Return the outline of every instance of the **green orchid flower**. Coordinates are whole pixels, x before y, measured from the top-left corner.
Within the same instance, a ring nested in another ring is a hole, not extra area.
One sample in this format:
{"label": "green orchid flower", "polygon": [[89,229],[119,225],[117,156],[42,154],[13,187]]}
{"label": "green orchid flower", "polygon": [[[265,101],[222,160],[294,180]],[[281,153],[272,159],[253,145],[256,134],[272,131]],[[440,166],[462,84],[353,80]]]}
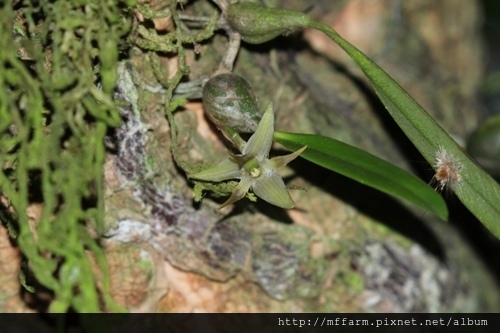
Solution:
{"label": "green orchid flower", "polygon": [[243,143],[240,147],[241,154],[237,155],[230,153],[230,157],[221,162],[215,167],[190,175],[190,178],[206,181],[219,182],[234,179],[240,179],[239,183],[227,201],[220,206],[219,209],[231,204],[243,198],[251,188],[255,195],[272,204],[282,208],[293,208],[295,204],[289,194],[281,177],[277,172],[278,169],[283,167],[296,158],[308,147],[306,145],[297,151],[288,155],[280,156],[269,159],[269,154],[272,144],[274,129],[274,115],[272,105],[269,105],[260,122],[255,132],[246,143]]}

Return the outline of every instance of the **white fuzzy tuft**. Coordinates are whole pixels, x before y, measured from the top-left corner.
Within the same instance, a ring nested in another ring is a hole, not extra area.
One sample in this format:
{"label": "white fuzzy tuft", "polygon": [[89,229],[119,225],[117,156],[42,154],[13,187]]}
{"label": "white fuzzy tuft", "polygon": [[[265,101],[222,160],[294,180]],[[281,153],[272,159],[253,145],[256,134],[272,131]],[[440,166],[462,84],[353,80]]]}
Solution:
{"label": "white fuzzy tuft", "polygon": [[435,161],[434,168],[436,172],[431,182],[432,183],[437,184],[436,189],[440,191],[447,189],[453,190],[460,182],[462,179],[461,173],[462,169],[462,164],[450,154],[441,146],[435,155]]}

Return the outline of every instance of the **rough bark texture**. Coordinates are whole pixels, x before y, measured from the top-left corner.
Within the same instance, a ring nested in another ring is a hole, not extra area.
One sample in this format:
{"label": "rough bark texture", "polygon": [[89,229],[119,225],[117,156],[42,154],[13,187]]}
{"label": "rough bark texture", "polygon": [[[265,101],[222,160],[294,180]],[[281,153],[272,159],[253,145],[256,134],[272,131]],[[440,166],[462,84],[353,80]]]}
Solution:
{"label": "rough bark texture", "polygon": [[[286,212],[259,200],[255,203],[245,200],[219,211],[214,210],[224,199],[207,195],[201,203],[193,203],[191,185],[172,159],[170,128],[163,111],[162,96],[145,90],[144,86],[154,81],[147,53],[136,49],[131,52],[131,60],[120,64],[116,96],[124,121],[111,138],[116,146],[116,153],[109,153],[105,166],[107,237],[105,244],[110,267],[112,297],[130,311],[187,312],[449,312],[498,311],[498,288],[485,268],[455,230],[425,213],[304,161],[295,161],[289,169],[289,185],[307,189],[291,191],[297,207]],[[481,16],[477,2],[418,0],[316,1],[310,14],[338,29],[340,34],[364,51],[392,75],[448,130],[460,140],[476,126],[481,108],[476,98],[482,71],[478,32]],[[409,143],[384,112],[362,75],[345,55],[318,32],[308,31],[258,46],[242,46],[234,72],[243,76],[255,90],[262,111],[271,100],[275,105],[278,130],[327,135],[359,147],[407,169],[412,169],[410,159],[417,156]],[[204,116],[201,101],[192,101],[175,114],[182,160],[191,164],[206,162],[215,163],[224,158],[227,147],[223,138]],[[191,80],[210,75],[215,70],[227,44],[225,36],[217,35],[201,47],[201,54],[188,53]],[[6,264],[20,259],[8,245],[1,253],[0,267],[5,267],[5,279],[12,284],[18,274]],[[308,7],[311,2],[300,0],[283,0],[272,4],[300,10]],[[20,302],[5,293],[2,309],[6,311],[16,310]],[[175,59],[163,55],[160,66],[175,71]],[[7,238],[3,228],[0,241]]]}
{"label": "rough bark texture", "polygon": [[[169,151],[168,125],[154,103],[154,96],[145,95],[130,104],[139,105],[139,113],[126,115],[127,123],[117,130],[122,147],[108,166],[135,186],[122,191],[116,207],[108,210],[120,212],[111,242],[129,236],[134,229],[138,240],[145,241],[166,259],[163,265],[154,267],[156,283],[163,281],[163,289],[153,285],[155,301],[147,304],[157,311],[412,311],[474,311],[491,309],[497,296],[482,294],[484,284],[492,283],[471,252],[449,228],[420,212],[415,213],[393,200],[304,162],[294,163],[291,183],[309,190],[292,192],[298,207],[289,211],[277,210],[260,201],[255,204],[245,201],[216,214],[210,197],[194,207],[186,180],[174,166]],[[475,93],[481,70],[477,39],[478,13],[475,3],[467,11],[451,0],[436,6],[433,2],[347,1],[325,12],[329,2],[315,4],[313,12],[327,13],[318,18],[331,24],[390,72],[455,135],[462,137],[475,125],[479,113]],[[393,126],[382,113],[360,74],[343,54],[322,39],[317,32],[308,31],[301,37],[283,38],[260,47],[242,48],[235,71],[246,78],[255,89],[262,109],[271,100],[277,108],[278,129],[328,135],[358,146],[400,165],[407,164],[400,140],[404,140],[400,133],[390,133],[387,129]],[[216,162],[222,158],[225,148],[218,133],[205,121],[200,103],[190,103],[174,117],[181,128],[180,140],[184,159],[191,162]],[[200,57],[191,61],[192,77],[209,73],[216,66],[208,54],[215,51],[222,55],[225,39],[217,36],[210,45],[204,45]],[[124,213],[122,203],[134,196],[142,206],[136,217]],[[295,8],[305,8],[308,2],[280,3]],[[445,245],[439,236],[444,229],[450,240]],[[465,17],[461,20],[449,20],[450,13]],[[304,40],[326,57],[313,53]],[[146,155],[137,156],[137,148]],[[134,62],[142,63],[139,54]]]}

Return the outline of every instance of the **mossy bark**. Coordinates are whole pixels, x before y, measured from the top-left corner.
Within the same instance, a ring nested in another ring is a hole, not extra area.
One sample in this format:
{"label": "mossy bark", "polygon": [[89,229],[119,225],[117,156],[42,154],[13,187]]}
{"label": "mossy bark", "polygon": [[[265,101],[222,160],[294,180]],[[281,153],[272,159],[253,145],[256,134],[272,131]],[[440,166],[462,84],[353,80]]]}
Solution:
{"label": "mossy bark", "polygon": [[[155,267],[160,279],[170,282],[163,296],[151,309],[159,311],[290,311],[411,311],[415,312],[480,311],[495,309],[498,293],[482,293],[485,283],[495,290],[493,282],[484,268],[452,228],[390,198],[305,162],[292,163],[289,185],[307,189],[292,192],[297,208],[287,212],[270,206],[260,200],[255,203],[243,201],[218,213],[213,210],[222,199],[208,195],[200,204],[193,204],[188,183],[170,156],[169,127],[158,107],[159,96],[145,92],[141,97],[138,121],[143,122],[147,169],[133,181],[136,198],[144,204],[142,216],[134,218],[134,222],[147,227],[138,238],[145,238],[166,260],[165,267]],[[386,116],[358,71],[341,55],[325,53],[326,57],[313,52],[306,41],[315,46],[315,33],[308,32],[273,41],[260,46],[242,46],[234,71],[250,82],[263,110],[271,101],[276,107],[278,130],[314,133],[331,136],[362,148],[408,169],[407,141]],[[422,20],[444,17],[446,10],[457,10],[452,2],[446,7],[428,5],[417,10],[409,2],[392,9],[393,2],[378,0],[373,24],[380,28],[367,51],[416,96],[454,135],[463,136],[474,126],[480,113],[470,111],[470,105],[478,106],[471,81],[462,82],[456,70],[461,62],[444,64],[440,61],[450,49],[435,46],[435,42],[418,30]],[[175,113],[180,157],[187,165],[206,162],[216,163],[225,157],[226,141],[203,115],[202,104],[194,101]],[[188,52],[191,80],[211,74],[225,50],[226,42],[222,36],[214,36],[213,40],[203,45],[199,57]],[[355,5],[363,13],[363,2],[347,1],[323,18],[342,16]],[[462,26],[460,32],[467,36],[477,27],[477,11],[469,11],[468,26]],[[462,47],[479,66],[475,39],[471,36]],[[447,29],[441,29],[440,42],[453,44],[454,36],[446,35]],[[470,66],[470,76],[479,83],[479,67]],[[122,174],[124,169],[116,168],[124,156],[115,156],[115,171]],[[423,71],[429,66],[436,68],[438,76]],[[126,220],[122,218],[113,226],[119,230]],[[294,8],[302,8],[308,4],[295,1]],[[140,63],[144,55],[138,53],[133,62]],[[429,50],[436,54],[432,57],[420,57]],[[319,2],[312,12],[324,12]],[[347,22],[362,28],[364,21]],[[449,116],[450,111],[461,113],[464,117]],[[108,211],[123,211],[119,204]],[[443,80],[454,89],[443,89]],[[399,10],[398,18],[394,23],[394,10]],[[446,243],[439,236],[447,233]],[[453,24],[446,20],[438,24]],[[134,164],[141,160],[133,157]]]}

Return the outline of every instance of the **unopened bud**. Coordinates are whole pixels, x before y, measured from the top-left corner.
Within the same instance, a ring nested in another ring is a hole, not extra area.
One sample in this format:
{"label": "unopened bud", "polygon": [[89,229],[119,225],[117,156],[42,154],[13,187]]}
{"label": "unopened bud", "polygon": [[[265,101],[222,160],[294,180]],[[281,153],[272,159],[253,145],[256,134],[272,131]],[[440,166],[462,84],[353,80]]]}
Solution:
{"label": "unopened bud", "polygon": [[238,75],[227,73],[225,74],[220,74],[210,79],[205,85],[203,89],[203,102],[207,115],[218,128],[223,130],[228,127],[239,133],[252,133],[256,130],[261,117],[262,117],[257,105],[255,96],[248,82]]}
{"label": "unopened bud", "polygon": [[258,44],[266,42],[275,38],[280,35],[290,33],[296,30],[307,27],[312,19],[307,15],[296,11],[278,8],[268,8],[249,3],[238,3],[229,5],[227,13],[227,19],[230,24],[241,36],[244,41],[254,44]]}

